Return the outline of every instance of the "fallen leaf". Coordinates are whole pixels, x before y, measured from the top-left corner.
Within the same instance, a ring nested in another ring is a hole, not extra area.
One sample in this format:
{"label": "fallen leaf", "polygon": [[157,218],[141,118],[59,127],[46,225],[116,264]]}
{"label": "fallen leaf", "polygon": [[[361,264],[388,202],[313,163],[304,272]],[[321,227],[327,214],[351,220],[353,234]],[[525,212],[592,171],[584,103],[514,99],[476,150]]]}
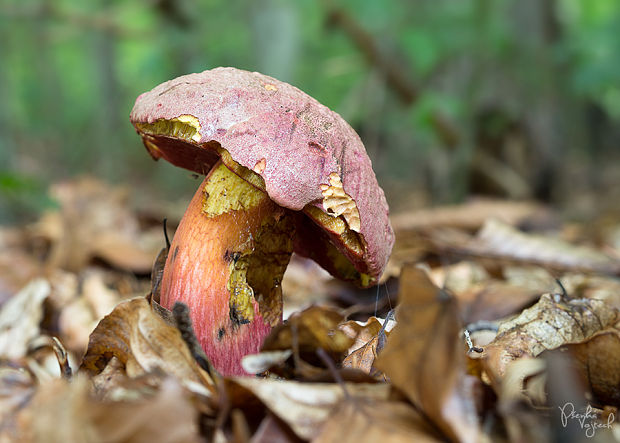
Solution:
{"label": "fallen leaf", "polygon": [[465,347],[461,337],[457,303],[449,294],[434,285],[424,271],[410,265],[403,268],[400,281],[399,302],[396,313],[397,323],[375,365],[389,377],[393,385],[404,393],[445,435],[454,440],[469,442],[477,441],[480,435],[473,390],[474,379],[465,375],[464,358]]}
{"label": "fallen leaf", "polygon": [[444,441],[440,436],[436,436],[433,430],[419,413],[410,406],[403,403],[375,400],[367,400],[363,402],[352,400],[344,400],[332,412],[318,436],[313,441],[317,443],[357,443],[366,441],[371,442],[393,443],[424,442],[437,442]]}
{"label": "fallen leaf", "polygon": [[192,389],[202,386],[201,393],[208,396],[213,384],[209,376],[197,364],[177,329],[167,324],[155,313],[144,298],[137,298],[119,304],[110,315],[106,316],[97,326],[91,335],[87,351],[80,369],[93,376],[102,372],[112,358],[118,359],[127,375],[132,378],[154,371],[161,371],[174,376],[182,383]]}
{"label": "fallen leaf", "polygon": [[5,442],[18,441],[20,431],[16,416],[20,409],[27,405],[30,399],[36,391],[38,383],[36,379],[23,367],[13,366],[15,367],[0,366],[0,441]]}
{"label": "fallen leaf", "polygon": [[266,371],[273,367],[284,363],[292,354],[292,350],[284,350],[282,351],[265,351],[258,354],[250,354],[245,356],[242,360],[242,366],[245,371],[250,374],[258,374]]}
{"label": "fallen leaf", "polygon": [[378,371],[373,367],[378,353],[383,349],[386,339],[389,335],[389,331],[387,331],[376,317],[371,317],[368,321],[363,324],[353,321],[349,321],[340,325],[339,328],[343,331],[350,337],[356,340],[349,349],[349,355],[342,361],[342,367],[347,368],[358,369],[370,375],[376,376]]}
{"label": "fallen leaf", "polygon": [[499,385],[508,363],[522,357],[535,357],[545,350],[555,349],[562,345],[572,343],[581,342],[602,329],[613,324],[617,317],[616,311],[612,309],[602,301],[586,299],[568,299],[556,294],[544,294],[536,304],[530,308],[525,310],[514,319],[501,323],[495,340],[484,348],[484,353],[479,356],[482,360],[487,374],[495,388]]}
{"label": "fallen leaf", "polygon": [[590,389],[597,399],[602,404],[620,407],[620,330],[613,328],[607,328],[596,333],[580,343],[570,344],[565,346],[573,355],[584,380],[588,382]]}
{"label": "fallen leaf", "polygon": [[356,321],[350,320],[339,325],[338,328],[342,331],[349,337],[354,340],[351,346],[348,350],[349,354],[363,346],[377,336],[383,329],[388,336],[390,331],[396,323],[390,319],[389,323],[384,330],[384,324],[385,320],[380,320],[376,317],[373,316],[363,323]]}
{"label": "fallen leaf", "polygon": [[318,303],[325,300],[326,289],[327,283],[334,279],[329,273],[314,261],[293,253],[281,283],[284,300],[284,309],[283,316],[286,320],[293,312],[298,312],[315,303]]}
{"label": "fallen leaf", "polygon": [[475,237],[466,244],[455,246],[454,251],[486,258],[529,263],[562,271],[570,271],[593,272],[614,275],[620,275],[620,261],[594,249],[583,246],[579,246],[554,238],[546,236],[526,234],[495,219],[487,221]]}
{"label": "fallen leaf", "polygon": [[258,428],[250,440],[250,443],[294,443],[302,441],[295,434],[272,414],[269,412],[261,422]]}
{"label": "fallen leaf", "polygon": [[139,397],[132,401],[101,401],[91,395],[88,380],[83,377],[79,377],[71,383],[61,380],[55,380],[40,387],[28,405],[20,411],[18,421],[20,425],[18,441],[83,442],[95,441],[144,443],[153,441],[196,442],[201,441],[198,434],[198,413],[191,403],[189,396],[174,379],[169,378],[163,381],[157,391],[150,393],[143,392]]}
{"label": "fallen leaf", "polygon": [[81,286],[81,293],[75,295],[73,299],[64,306],[59,315],[58,324],[63,341],[69,349],[79,355],[84,353],[87,347],[90,334],[101,319],[112,311],[114,307],[121,299],[117,291],[112,290],[107,287],[100,272],[88,272],[83,277],[83,282]]}
{"label": "fallen leaf", "polygon": [[505,375],[501,384],[501,390],[499,394],[499,398],[502,404],[516,403],[525,400],[531,405],[542,406],[546,404],[546,396],[545,389],[546,375],[545,371],[546,367],[544,359],[540,358],[523,358],[507,364]]}
{"label": "fallen leaf", "polygon": [[377,357],[377,353],[383,348],[380,344],[379,336],[376,336],[365,344],[348,355],[342,362],[342,367],[345,368],[358,369],[372,376],[379,375],[374,368],[374,363]]}
{"label": "fallen leaf", "polygon": [[531,202],[521,202],[501,200],[479,199],[458,205],[444,206],[395,214],[390,217],[391,222],[395,232],[406,231],[416,231],[432,229],[443,227],[458,228],[468,230],[476,230],[485,223],[487,219],[497,219],[509,225],[517,225],[529,220],[540,221],[548,220],[550,216],[549,212],[539,204]]}
{"label": "fallen leaf", "polygon": [[42,268],[40,262],[33,257],[28,251],[29,250],[23,229],[11,228],[0,226],[0,306],[1,306],[29,282],[37,276],[41,274]]}
{"label": "fallen leaf", "polygon": [[331,409],[345,397],[343,386],[351,397],[367,400],[372,399],[387,399],[390,389],[388,384],[343,383],[344,385],[321,383],[304,383],[293,381],[287,381],[237,377],[231,381],[253,393],[275,415],[289,425],[296,435],[303,439],[312,439],[318,435],[323,424],[330,415]]}
{"label": "fallen leaf", "polygon": [[50,293],[50,285],[45,279],[35,279],[5,303],[0,311],[0,358],[17,359],[26,355],[29,341],[38,336],[40,331],[39,327],[43,314],[43,303]]}
{"label": "fallen leaf", "polygon": [[115,231],[104,231],[91,241],[91,252],[94,257],[99,258],[117,268],[137,273],[145,274],[151,271],[154,260],[156,257],[155,250],[160,243],[161,239],[161,234],[156,231],[156,241],[155,246],[146,240],[146,233],[141,233],[140,241],[130,237],[126,234],[122,234]]}
{"label": "fallen leaf", "polygon": [[77,273],[86,266],[93,258],[97,257],[118,268],[145,274],[149,272],[153,261],[161,245],[161,231],[142,232],[136,217],[129,208],[127,189],[115,187],[90,178],[81,178],[76,180],[53,185],[50,190],[50,195],[60,204],[60,210],[46,213],[29,231],[32,243],[48,243],[47,264],[50,268],[60,267]]}
{"label": "fallen leaf", "polygon": [[265,340],[262,347],[262,351],[292,350],[295,355],[296,351],[303,359],[312,364],[321,365],[320,360],[316,354],[317,349],[322,349],[328,353],[333,360],[340,361],[353,342],[345,333],[337,328],[343,319],[342,315],[330,308],[318,306],[313,306],[294,314],[284,323],[273,328],[270,334]]}
{"label": "fallen leaf", "polygon": [[459,302],[459,308],[463,319],[466,324],[482,321],[489,321],[504,318],[520,311],[540,297],[540,291],[534,290],[514,285],[502,281],[494,280],[490,280],[485,283],[476,285],[465,292],[455,295]]}

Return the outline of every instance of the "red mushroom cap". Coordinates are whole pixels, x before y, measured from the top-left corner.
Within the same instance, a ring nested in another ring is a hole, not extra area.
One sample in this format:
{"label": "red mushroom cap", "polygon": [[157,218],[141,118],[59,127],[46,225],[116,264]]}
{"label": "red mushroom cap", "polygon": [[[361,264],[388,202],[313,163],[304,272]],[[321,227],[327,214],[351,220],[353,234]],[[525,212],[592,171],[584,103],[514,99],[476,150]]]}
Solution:
{"label": "red mushroom cap", "polygon": [[[366,286],[382,274],[394,242],[394,234],[389,222],[387,202],[373,172],[371,162],[358,135],[339,115],[295,87],[267,76],[233,68],[218,68],[201,73],[186,75],[164,83],[139,96],[129,117],[142,137],[147,148],[154,158],[162,157],[176,165],[200,173],[206,173],[220,156],[229,167],[230,159],[262,177],[265,185],[260,185],[279,206],[299,211],[303,210],[315,223],[304,217],[300,224],[301,237],[296,242],[295,251],[312,258],[332,273]],[[353,247],[325,221],[338,216],[345,220],[348,228],[358,234],[362,249]],[[346,256],[358,273],[346,275],[334,265],[333,247]],[[173,131],[168,124],[171,120],[178,124]],[[328,216],[318,217],[315,207]],[[319,235],[324,243],[308,236]]]}

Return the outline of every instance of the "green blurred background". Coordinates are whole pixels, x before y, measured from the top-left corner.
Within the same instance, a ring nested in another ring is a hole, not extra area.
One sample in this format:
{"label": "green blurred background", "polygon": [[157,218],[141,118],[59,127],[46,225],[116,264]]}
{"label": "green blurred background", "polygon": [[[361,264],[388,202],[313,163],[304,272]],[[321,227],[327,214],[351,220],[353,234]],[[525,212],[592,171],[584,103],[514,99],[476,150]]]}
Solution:
{"label": "green blurred background", "polygon": [[258,71],[292,83],[342,115],[360,133],[393,209],[459,201],[474,193],[513,198],[536,198],[559,206],[592,209],[597,205],[581,201],[604,200],[615,204],[620,186],[620,5],[617,0],[296,0],[1,0],[0,13],[0,222],[25,220],[50,203],[45,191],[49,183],[85,174],[95,175],[116,184],[124,182],[146,198],[189,198],[198,182],[189,173],[150,159],[127,118],[137,95],[175,76],[223,65]]}

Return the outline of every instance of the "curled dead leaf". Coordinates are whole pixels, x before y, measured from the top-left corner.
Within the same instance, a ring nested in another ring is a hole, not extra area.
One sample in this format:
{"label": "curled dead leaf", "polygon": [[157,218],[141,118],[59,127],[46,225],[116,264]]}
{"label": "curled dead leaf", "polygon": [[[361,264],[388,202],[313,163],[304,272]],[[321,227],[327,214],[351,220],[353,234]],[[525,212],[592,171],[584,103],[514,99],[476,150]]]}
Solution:
{"label": "curled dead leaf", "polygon": [[600,330],[615,323],[618,314],[602,301],[587,299],[574,299],[570,300],[556,294],[544,294],[534,306],[523,311],[520,315],[513,319],[500,324],[496,339],[485,347],[482,355],[483,365],[493,385],[497,387],[505,372],[508,363],[522,357],[536,357],[543,351],[557,348],[565,344],[581,342],[590,337]]}
{"label": "curled dead leaf", "polygon": [[358,443],[363,441],[388,443],[423,442],[438,442],[443,441],[433,430],[422,416],[412,407],[403,403],[375,400],[361,402],[353,400],[343,400],[330,415],[321,432],[313,442],[320,443]]}
{"label": "curled dead leaf", "polygon": [[192,405],[187,392],[172,378],[165,379],[155,392],[140,391],[132,401],[102,401],[90,394],[90,382],[84,377],[79,377],[71,383],[61,380],[54,380],[41,386],[29,403],[19,413],[17,435],[16,441],[83,442],[99,441],[144,443],[154,441],[195,442],[200,441],[198,433],[198,412]]}
{"label": "curled dead leaf", "polygon": [[475,378],[465,375],[464,353],[465,349],[461,337],[457,303],[449,294],[434,285],[424,271],[410,265],[404,267],[400,278],[399,303],[396,313],[397,323],[391,334],[375,365],[389,377],[393,385],[407,395],[410,401],[421,409],[424,413],[445,435],[454,440],[469,442],[478,441],[479,427],[475,403]]}
{"label": "curled dead leaf", "polygon": [[41,279],[35,279],[5,303],[0,311],[0,358],[15,359],[25,356],[28,348],[29,341],[37,337],[40,331],[39,327],[43,314],[43,302],[49,296],[51,288],[47,280]]}
{"label": "curled dead leaf", "polygon": [[177,329],[167,324],[155,313],[144,298],[139,298],[120,303],[111,314],[105,317],[97,326],[91,335],[87,351],[80,369],[93,376],[102,372],[114,356],[121,364],[123,371],[132,378],[154,371],[160,371],[174,376],[182,383],[194,389],[201,385],[205,395],[209,393],[213,385],[212,381],[205,371],[199,367]]}
{"label": "curled dead leaf", "polygon": [[473,240],[465,247],[465,251],[484,257],[495,258],[501,258],[514,261],[525,262],[564,271],[570,270],[592,272],[615,275],[620,274],[620,261],[594,249],[583,246],[579,246],[554,238],[523,233],[512,227],[495,219],[490,219],[484,225]]}
{"label": "curled dead leaf", "polygon": [[274,414],[290,426],[293,431],[302,439],[312,439],[318,435],[321,428],[330,415],[331,411],[345,396],[344,388],[351,397],[363,399],[362,402],[371,399],[386,400],[389,394],[389,384],[346,383],[342,386],[337,384],[319,383],[304,383],[292,381],[246,378],[234,378],[233,382],[253,393]]}
{"label": "curled dead leaf", "polygon": [[389,335],[389,330],[383,326],[387,322],[386,326],[393,326],[394,322],[390,319],[383,320],[383,324],[376,317],[372,317],[366,322],[362,324],[352,320],[342,324],[338,327],[350,337],[356,340],[349,349],[349,355],[342,361],[342,367],[347,368],[358,369],[370,375],[377,375],[377,370],[373,368],[378,353],[383,349],[386,339]]}
{"label": "curled dead leaf", "polygon": [[565,347],[574,357],[583,378],[589,383],[590,389],[598,401],[605,405],[620,406],[620,330],[613,328],[607,328],[596,333],[580,343],[570,344]]}
{"label": "curled dead leaf", "polygon": [[354,341],[338,328],[343,319],[342,315],[330,308],[318,306],[313,306],[293,315],[284,323],[274,327],[271,333],[264,341],[262,351],[292,350],[296,358],[300,356],[310,363],[317,363],[316,350],[323,349],[335,360],[339,362]]}

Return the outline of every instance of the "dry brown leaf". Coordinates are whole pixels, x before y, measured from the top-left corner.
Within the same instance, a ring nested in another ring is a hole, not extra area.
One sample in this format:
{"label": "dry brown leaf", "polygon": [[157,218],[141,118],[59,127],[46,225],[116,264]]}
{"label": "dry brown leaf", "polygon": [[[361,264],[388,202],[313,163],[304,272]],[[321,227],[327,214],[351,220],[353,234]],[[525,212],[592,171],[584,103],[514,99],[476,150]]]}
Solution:
{"label": "dry brown leaf", "polygon": [[474,395],[472,391],[473,378],[466,376],[464,366],[464,345],[461,339],[457,303],[450,295],[433,285],[428,276],[421,270],[412,266],[403,267],[400,281],[399,302],[396,315],[397,323],[376,363],[377,368],[381,370],[390,378],[393,385],[403,392],[450,439],[468,442],[478,441],[479,429]]}
{"label": "dry brown leaf", "polygon": [[501,200],[484,200],[480,199],[459,205],[446,206],[394,214],[390,219],[395,232],[408,231],[417,231],[447,227],[471,230],[476,230],[488,219],[494,218],[511,225],[517,225],[529,220],[544,220],[550,218],[550,214],[541,205],[531,202],[521,202]]}
{"label": "dry brown leaf", "polygon": [[[363,346],[377,336],[383,328],[383,323],[378,318],[373,316],[363,323],[357,322],[359,321],[350,320],[340,324],[338,328],[354,341],[348,351],[349,354]],[[389,335],[390,328],[386,328],[385,334]]]}
{"label": "dry brown leaf", "polygon": [[2,306],[9,298],[15,294],[37,275],[41,275],[41,264],[31,254],[27,253],[28,249],[23,229],[11,228],[0,226],[0,306]]}
{"label": "dry brown leaf", "polygon": [[81,294],[75,294],[74,298],[61,309],[58,321],[58,326],[65,345],[76,354],[81,355],[86,351],[90,334],[101,319],[112,311],[114,307],[122,299],[117,291],[111,290],[105,285],[102,274],[98,272],[89,272],[84,277]]}
{"label": "dry brown leaf", "polygon": [[292,256],[281,283],[282,289],[284,296],[284,319],[288,318],[292,313],[300,311],[313,303],[319,303],[325,300],[328,292],[327,287],[327,283],[333,280],[329,273],[314,261],[294,253]]}
{"label": "dry brown leaf", "polygon": [[563,275],[562,281],[568,293],[578,298],[589,298],[602,300],[614,308],[620,310],[620,279],[601,276],[588,275],[575,273]]}
{"label": "dry brown leaf", "polygon": [[80,369],[86,371],[92,375],[96,375],[102,372],[112,358],[116,357],[129,377],[135,377],[154,371],[160,371],[175,376],[180,382],[194,390],[199,388],[201,393],[207,396],[212,386],[212,382],[208,375],[198,366],[177,329],[167,324],[155,313],[144,298],[139,298],[120,303],[111,314],[105,317],[91,334],[87,352],[84,358]]}
{"label": "dry brown leaf", "polygon": [[426,422],[415,409],[403,403],[376,400],[372,401],[343,400],[330,415],[321,432],[313,442],[320,443],[345,443],[376,442],[389,443],[430,442],[439,442],[444,440],[437,436]]}
{"label": "dry brown leaf", "polygon": [[[293,431],[302,439],[311,439],[317,436],[334,406],[344,398],[345,394],[342,386],[337,384],[319,383],[303,383],[299,382],[237,377],[233,382],[252,392],[274,414],[290,426]],[[360,398],[360,402],[370,399],[384,400],[388,398],[390,387],[386,384],[345,383],[344,387],[352,398]]]}
{"label": "dry brown leaf", "polygon": [[[452,265],[437,267],[431,271],[431,279],[439,287],[445,288],[453,293],[458,302],[462,320],[466,324],[484,320],[493,320],[505,317],[519,311],[539,297],[542,292],[540,286],[533,288],[526,285],[508,281],[498,280],[491,277],[481,264],[471,261],[461,261]],[[541,286],[549,289],[549,282],[553,282],[553,278],[547,274],[546,284]]]}
{"label": "dry brown leaf", "polygon": [[24,367],[10,367],[2,366],[0,369],[0,442],[6,442],[19,441],[19,425],[16,419],[16,414],[24,407],[35,392],[37,387],[37,381]]}
{"label": "dry brown leaf", "polygon": [[[378,352],[382,350],[386,339],[389,334],[388,325],[384,329],[382,323],[375,317],[371,317],[365,323],[361,323],[354,321],[348,321],[340,325],[339,329],[355,340],[353,344],[349,349],[349,355],[342,361],[342,367],[347,368],[358,369],[370,375],[374,376],[376,371],[373,367]],[[389,323],[393,323],[390,319]]]}
{"label": "dry brown leaf", "polygon": [[[145,241],[139,242],[135,237],[131,237],[126,234],[121,234],[115,231],[105,231],[92,240],[91,245],[93,256],[99,258],[117,268],[137,273],[147,274],[150,271],[156,256],[156,248],[161,247],[161,234],[158,229],[156,233],[157,242],[149,248],[144,246]],[[143,239],[146,235],[142,233]]]}
{"label": "dry brown leaf", "polygon": [[184,442],[200,442],[198,432],[198,413],[192,405],[187,392],[174,380],[170,378],[163,381],[159,389],[153,393],[140,392],[133,401],[99,401],[89,393],[89,381],[82,377],[70,383],[62,380],[55,380],[40,387],[31,401],[19,414],[18,422],[20,426],[17,441],[50,442],[129,442],[136,443],[157,441]]}
{"label": "dry brown leaf", "polygon": [[47,256],[49,268],[59,267],[76,272],[82,269],[93,257],[98,257],[119,268],[145,274],[149,272],[154,258],[161,247],[161,237],[141,231],[137,219],[128,206],[128,194],[125,189],[111,186],[90,178],[82,178],[74,181],[57,184],[51,187],[50,194],[60,205],[60,212],[47,212],[30,230],[33,242],[47,242],[50,246]]}
{"label": "dry brown leaf", "polygon": [[245,356],[242,361],[242,366],[247,373],[252,374],[258,374],[266,371],[273,367],[283,364],[292,354],[292,350],[283,350],[281,351],[264,351],[257,354],[250,354]]}
{"label": "dry brown leaf", "polygon": [[484,367],[493,384],[497,387],[505,372],[506,367],[509,362],[526,356],[535,357],[545,350],[555,349],[564,344],[581,342],[602,329],[615,323],[617,316],[616,312],[603,302],[598,300],[582,299],[576,299],[568,300],[557,294],[544,294],[534,306],[523,311],[518,317],[500,324],[498,334],[494,341],[484,348],[484,353],[479,356],[483,359]]}
{"label": "dry brown leaf", "polygon": [[397,277],[404,263],[417,261],[430,250],[441,249],[452,249],[456,246],[465,243],[471,238],[468,232],[477,230],[489,219],[495,218],[511,225],[518,225],[527,221],[536,224],[548,224],[552,217],[550,213],[541,205],[531,202],[519,202],[500,200],[486,200],[478,199],[459,205],[422,209],[394,214],[390,218],[395,234],[396,241],[389,261],[381,281],[385,281],[389,277]]}
{"label": "dry brown leaf", "polygon": [[620,274],[620,261],[591,248],[571,244],[562,240],[544,236],[527,234],[497,220],[489,220],[469,243],[456,248],[462,252],[487,258],[500,259],[529,263],[564,271],[585,271],[616,275]]}
{"label": "dry brown leaf", "polygon": [[580,343],[567,345],[565,348],[571,351],[585,380],[589,383],[591,391],[602,404],[620,407],[620,330],[613,328],[608,328],[598,332]]}
{"label": "dry brown leaf", "polygon": [[261,422],[258,428],[250,440],[250,443],[295,443],[301,441],[292,431],[285,426],[270,413],[265,417]]}
{"label": "dry brown leaf", "polygon": [[342,315],[330,308],[318,306],[313,306],[291,316],[286,323],[276,326],[265,340],[262,349],[264,351],[292,349],[295,342],[301,352],[313,353],[320,348],[333,354],[345,353],[354,341],[338,328],[343,319]]}
{"label": "dry brown leaf", "polygon": [[342,367],[345,368],[358,369],[370,375],[375,376],[377,371],[373,367],[378,353],[383,347],[380,343],[379,336],[376,336],[362,346],[351,353],[343,360]]}
{"label": "dry brown leaf", "polygon": [[465,292],[461,293],[456,296],[459,302],[459,306],[464,322],[468,324],[484,320],[494,320],[506,317],[522,310],[524,307],[529,305],[540,296],[540,291],[530,289],[513,285],[505,282],[494,280],[490,280],[483,284],[476,285]]}
{"label": "dry brown leaf", "polygon": [[28,343],[39,335],[39,327],[43,314],[43,303],[50,293],[50,286],[47,280],[41,279],[35,279],[5,303],[0,311],[0,358],[15,359],[25,356],[27,352]]}
{"label": "dry brown leaf", "polygon": [[545,370],[546,368],[544,359],[540,358],[524,358],[514,361],[508,364],[506,370],[501,386],[501,391],[499,394],[499,398],[502,404],[516,403],[520,401],[525,400],[534,405],[546,405],[546,400],[545,385],[546,375]]}

